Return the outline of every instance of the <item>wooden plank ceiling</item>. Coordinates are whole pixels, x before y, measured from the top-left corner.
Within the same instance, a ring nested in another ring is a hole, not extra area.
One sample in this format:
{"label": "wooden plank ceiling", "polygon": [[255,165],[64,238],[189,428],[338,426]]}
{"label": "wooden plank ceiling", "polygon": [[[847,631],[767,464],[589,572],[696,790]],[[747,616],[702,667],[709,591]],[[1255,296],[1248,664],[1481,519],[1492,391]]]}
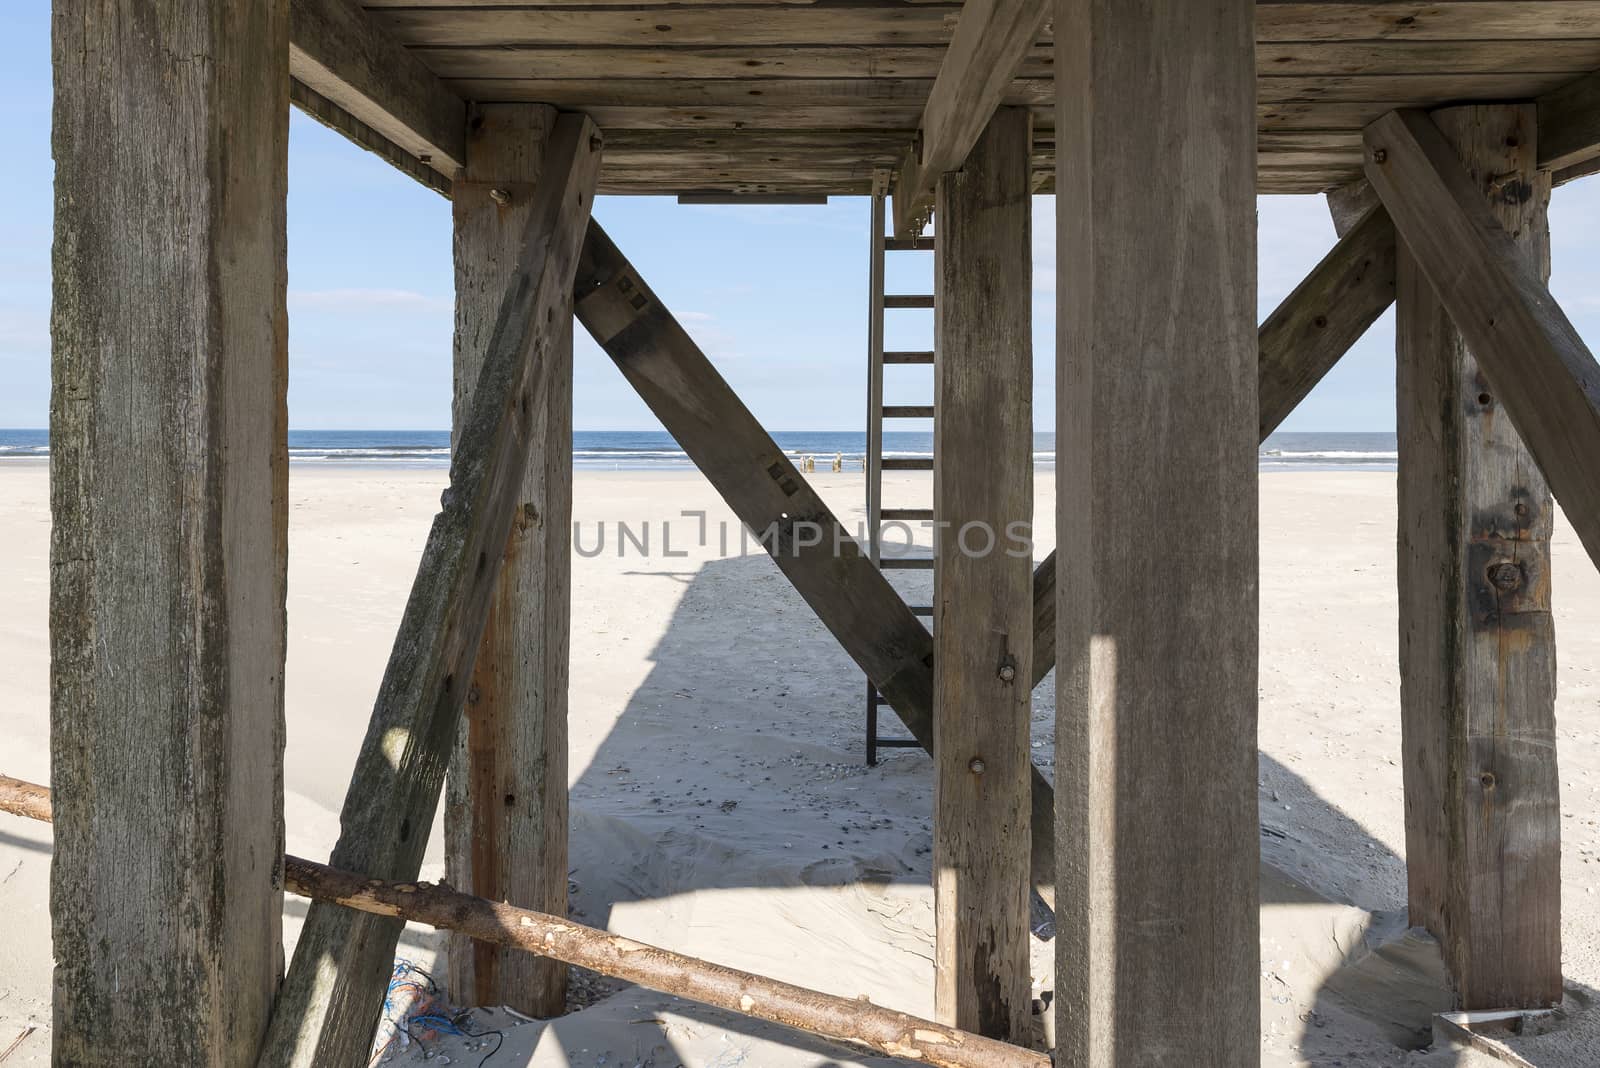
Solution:
{"label": "wooden plank ceiling", "polygon": [[[962,5],[934,0],[693,0],[671,3],[547,0],[539,6],[500,0],[363,0],[369,14],[464,98],[482,101],[541,101],[590,114],[607,132],[603,193],[859,194],[868,192],[874,168],[896,168],[904,158]],[[1430,3],[1260,0],[1257,17],[1260,190],[1281,193],[1319,192],[1360,176],[1361,127],[1395,107],[1533,99],[1600,68],[1600,0],[1465,0]],[[1037,112],[1036,186],[1049,189],[1053,167],[1052,54],[1048,30],[1019,72],[1008,102],[1033,106]]]}

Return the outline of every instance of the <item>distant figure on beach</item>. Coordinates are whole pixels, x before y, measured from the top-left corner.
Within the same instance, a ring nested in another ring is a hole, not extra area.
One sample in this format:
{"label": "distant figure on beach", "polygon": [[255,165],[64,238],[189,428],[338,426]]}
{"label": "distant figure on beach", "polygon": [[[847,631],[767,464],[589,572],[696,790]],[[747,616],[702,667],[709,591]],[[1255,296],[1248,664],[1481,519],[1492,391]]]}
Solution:
{"label": "distant figure on beach", "polygon": [[833,471],[837,473],[843,471],[843,462],[842,453],[836,453],[833,463]]}

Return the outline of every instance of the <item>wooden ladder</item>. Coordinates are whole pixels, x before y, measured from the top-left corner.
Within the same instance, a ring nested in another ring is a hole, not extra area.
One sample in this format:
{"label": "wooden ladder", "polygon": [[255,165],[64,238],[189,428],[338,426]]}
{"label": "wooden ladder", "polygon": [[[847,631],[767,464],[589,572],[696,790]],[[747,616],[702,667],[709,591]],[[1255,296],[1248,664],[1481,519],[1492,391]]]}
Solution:
{"label": "wooden ladder", "polygon": [[[933,294],[886,294],[886,252],[933,252],[933,237],[898,239],[887,236],[886,200],[890,176],[885,170],[874,173],[870,251],[870,296],[867,440],[865,452],[868,556],[880,570],[932,570],[933,557],[882,557],[882,525],[886,520],[911,524],[934,521],[933,508],[883,508],[881,479],[885,470],[933,470],[932,458],[885,458],[883,432],[885,419],[931,419],[935,413],[934,405],[884,405],[884,370],[887,365],[933,365],[934,351],[884,351],[886,309],[935,309]],[[920,748],[918,741],[908,738],[881,738],[878,733],[879,711],[888,704],[869,679],[866,697],[866,765],[876,766],[878,748]],[[934,608],[931,604],[910,606],[918,616],[931,620]]]}

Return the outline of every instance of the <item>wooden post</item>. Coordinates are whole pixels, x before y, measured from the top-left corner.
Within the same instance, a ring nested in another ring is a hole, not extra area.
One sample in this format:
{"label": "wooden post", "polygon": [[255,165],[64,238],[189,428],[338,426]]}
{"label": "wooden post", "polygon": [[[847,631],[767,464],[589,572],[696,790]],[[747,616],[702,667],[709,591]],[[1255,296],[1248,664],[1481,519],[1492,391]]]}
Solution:
{"label": "wooden post", "polygon": [[[511,533],[522,512],[520,502],[533,446],[534,413],[545,408],[550,379],[544,359],[570,331],[558,317],[568,310],[573,276],[599,170],[601,138],[585,116],[564,115],[555,122],[545,149],[542,173],[469,406],[451,458],[450,483],[430,530],[341,813],[341,833],[332,855],[335,864],[377,878],[414,879],[421,864],[470,687],[470,678]],[[401,927],[397,920],[350,914],[334,906],[311,907],[273,1013],[259,1068],[360,1064],[368,1055]]]}
{"label": "wooden post", "polygon": [[[1410,916],[1440,939],[1465,1009],[1536,1008],[1561,1000],[1559,812],[1554,713],[1556,653],[1550,604],[1550,547],[1554,505],[1547,484],[1417,263],[1402,247],[1398,284],[1397,381],[1399,449],[1399,588],[1402,715]],[[1535,108],[1531,105],[1452,107],[1433,116],[1521,251],[1547,280],[1549,173],[1537,171]]]}
{"label": "wooden post", "polygon": [[1257,602],[1257,395],[1254,4],[1249,0],[1212,0],[1155,6],[1112,0],[1057,0],[1055,25],[1074,29],[1056,37],[1058,170],[1058,535],[1065,562],[1058,577],[1057,854],[1057,1059],[1080,1068],[1179,1063],[1196,1068],[1233,1068],[1258,1061]]}
{"label": "wooden post", "polygon": [[[560,916],[567,909],[567,693],[570,592],[572,342],[570,307],[559,313],[564,327],[546,352],[547,389],[529,430],[531,456],[484,636],[481,640],[448,781],[445,820],[447,878],[463,892]],[[456,280],[455,423],[459,435],[505,289],[515,268],[555,111],[543,105],[477,105],[469,123],[466,168],[453,187]],[[565,1003],[566,967],[558,963],[453,934],[448,949],[448,991],[463,1004],[506,1004],[539,1018],[560,1015]]]}
{"label": "wooden post", "polygon": [[[591,221],[576,282],[576,316],[746,526],[755,532],[777,532],[762,543],[821,621],[883,695],[918,742],[933,753],[933,638],[784,452],[779,448],[599,225]],[[1051,827],[1052,787],[1035,768],[1030,773],[1033,883],[1042,900],[1053,907],[1055,867]]]}
{"label": "wooden post", "polygon": [[285,0],[55,0],[53,37],[56,186],[51,427],[51,751],[56,823],[52,881],[55,1063],[82,1066],[146,1063],[222,1066],[254,1063],[281,970],[282,765],[286,563],[286,245],[288,22]]}
{"label": "wooden post", "polygon": [[938,177],[936,199],[938,226],[936,326],[935,513],[948,522],[937,539],[934,636],[936,1017],[947,1024],[1025,1045],[1033,1040],[1028,939],[1031,653],[1033,618],[1031,553],[1013,539],[1032,518],[1032,421],[1030,113],[1024,108],[1002,108],[983,131],[962,169]]}

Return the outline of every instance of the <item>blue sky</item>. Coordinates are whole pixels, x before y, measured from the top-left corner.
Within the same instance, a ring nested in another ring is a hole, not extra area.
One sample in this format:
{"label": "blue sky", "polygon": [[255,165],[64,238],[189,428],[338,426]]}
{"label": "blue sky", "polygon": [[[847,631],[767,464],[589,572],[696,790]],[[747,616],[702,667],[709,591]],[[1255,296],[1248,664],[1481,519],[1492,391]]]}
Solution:
{"label": "blue sky", "polygon": [[[452,279],[449,203],[296,112],[291,120],[289,222],[290,416],[294,428],[431,429],[449,427]],[[825,207],[693,207],[658,198],[601,198],[595,213],[768,429],[859,430],[864,422],[868,211],[865,198],[838,198]],[[0,142],[11,149],[0,179],[0,427],[44,427],[48,416],[51,182],[48,5],[40,0],[0,10]],[[1393,315],[1382,320],[1285,424],[1285,431],[1393,430]],[[1553,291],[1592,346],[1600,340],[1600,189],[1599,177],[1557,190],[1551,211],[1554,245]],[[1268,314],[1335,241],[1321,197],[1270,197],[1260,199],[1260,315]],[[576,353],[575,426],[584,430],[655,428],[658,424],[580,328]],[[1053,200],[1035,200],[1036,427],[1053,430]],[[931,340],[930,312],[890,312],[889,347],[927,347]],[[886,398],[891,403],[925,403],[932,391],[927,368],[896,368]],[[891,289],[916,292],[931,284],[931,256],[892,256]]]}

